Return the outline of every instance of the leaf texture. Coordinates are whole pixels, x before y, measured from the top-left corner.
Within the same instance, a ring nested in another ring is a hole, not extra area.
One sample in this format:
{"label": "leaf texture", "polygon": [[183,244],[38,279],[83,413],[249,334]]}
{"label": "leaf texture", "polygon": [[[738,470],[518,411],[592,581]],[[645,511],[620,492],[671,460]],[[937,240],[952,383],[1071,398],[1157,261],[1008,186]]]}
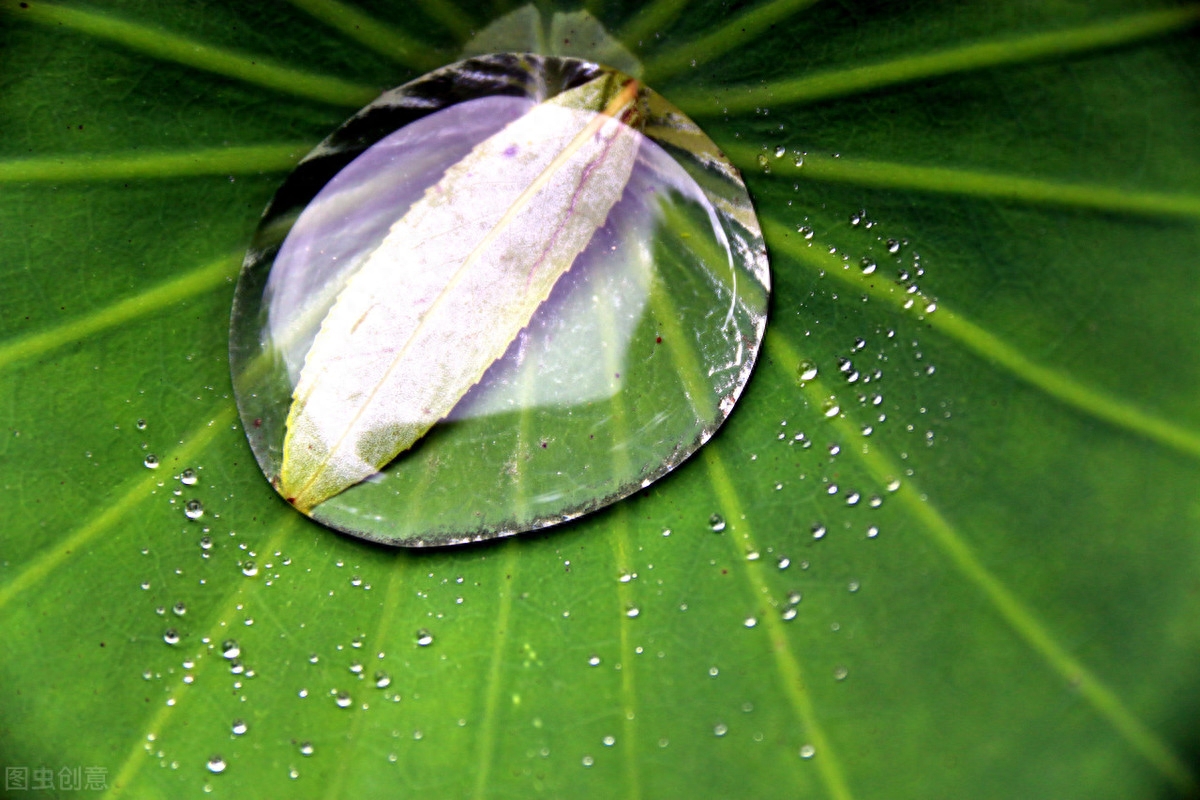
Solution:
{"label": "leaf texture", "polygon": [[280,490],[302,512],[370,476],[409,447],[450,410],[506,350],[605,221],[629,181],[642,135],[626,121],[638,123],[638,83],[610,74],[544,101],[479,145],[449,170],[396,224],[335,301],[307,355],[288,418]]}

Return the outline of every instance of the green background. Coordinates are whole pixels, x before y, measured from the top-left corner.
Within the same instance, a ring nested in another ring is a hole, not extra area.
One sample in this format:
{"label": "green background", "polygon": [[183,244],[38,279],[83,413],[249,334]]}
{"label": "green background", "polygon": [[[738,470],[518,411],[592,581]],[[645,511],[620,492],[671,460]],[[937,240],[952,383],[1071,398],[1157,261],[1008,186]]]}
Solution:
{"label": "green background", "polygon": [[[593,12],[645,62],[649,84],[693,115],[743,169],[767,233],[776,292],[762,361],[725,428],[689,462],[638,496],[569,526],[488,546],[402,553],[337,535],[295,514],[266,486],[237,424],[228,377],[227,328],[234,276],[259,215],[291,164],[375,93],[453,59],[470,33],[507,9],[500,4],[358,2],[49,4],[0,0],[0,489],[0,761],[7,768],[103,767],[110,794],[128,797],[411,797],[1196,797],[1200,635],[1200,226],[1200,77],[1196,6],[1130,2],[918,2],[594,3]],[[241,643],[242,675],[219,652],[227,637]],[[806,358],[819,366],[818,380],[800,386],[796,367]],[[205,517],[189,522],[181,508],[192,497],[205,503]],[[173,479],[186,466],[200,475],[195,487]],[[204,764],[219,753],[228,768],[213,776]]]}

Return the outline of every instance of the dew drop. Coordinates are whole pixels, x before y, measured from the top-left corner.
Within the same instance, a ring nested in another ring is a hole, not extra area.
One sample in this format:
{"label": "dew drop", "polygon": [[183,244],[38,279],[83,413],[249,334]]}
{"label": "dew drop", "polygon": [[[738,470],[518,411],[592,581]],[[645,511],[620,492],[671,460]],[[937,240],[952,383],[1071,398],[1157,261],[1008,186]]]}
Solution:
{"label": "dew drop", "polygon": [[817,376],[819,371],[816,363],[809,360],[803,360],[799,365],[797,369],[797,376],[799,381],[806,382],[814,380]]}
{"label": "dew drop", "polygon": [[359,662],[355,661],[350,664],[349,669],[351,673],[357,674],[361,674],[363,670],[363,665]]}
{"label": "dew drop", "polygon": [[353,701],[349,693],[344,691],[336,693],[335,701],[337,706],[341,708],[347,708],[352,705]]}
{"label": "dew drop", "polygon": [[752,628],[756,627],[757,623],[757,618],[753,616],[748,616],[743,622],[744,627],[748,628]]}
{"label": "dew drop", "polygon": [[185,615],[187,611],[186,604],[183,602],[178,602],[173,605],[172,610],[175,615],[181,617]]}
{"label": "dew drop", "polygon": [[221,651],[224,658],[231,660],[237,658],[241,652],[240,647],[236,641],[237,640],[229,639],[222,643]]}
{"label": "dew drop", "polygon": [[582,758],[581,762],[584,767],[589,767],[593,766],[594,762],[594,758],[590,755],[586,755]]}
{"label": "dew drop", "polygon": [[805,759],[811,759],[815,754],[815,748],[810,744],[805,744],[800,748],[799,753],[800,756]]}
{"label": "dew drop", "polygon": [[826,418],[832,418],[836,416],[840,413],[840,406],[836,398],[832,397],[825,401],[822,408],[823,413]]}
{"label": "dew drop", "polygon": [[224,772],[226,768],[226,763],[222,757],[218,755],[214,755],[208,760],[206,765],[208,770],[212,773],[217,774]]}
{"label": "dew drop", "polygon": [[198,479],[195,471],[191,468],[187,468],[180,474],[179,479],[182,484],[190,486],[196,484]]}
{"label": "dew drop", "polygon": [[812,526],[812,535],[814,539],[820,539],[824,537],[827,531],[826,527],[819,523]]}
{"label": "dew drop", "polygon": [[145,430],[148,425],[147,421],[144,419],[138,419],[135,424],[136,428],[139,430]]}
{"label": "dew drop", "polygon": [[375,687],[382,689],[388,687],[391,683],[391,679],[387,672],[379,671],[375,675]]}
{"label": "dew drop", "polygon": [[257,576],[259,571],[255,561],[248,560],[243,563],[241,571],[247,577],[253,577]]}
{"label": "dew drop", "polygon": [[848,668],[844,666],[837,666],[834,670],[834,677],[836,681],[842,681],[846,679],[848,675]]}
{"label": "dew drop", "polygon": [[202,503],[196,499],[191,499],[185,504],[184,511],[187,518],[194,520],[201,518],[204,514],[204,508]]}
{"label": "dew drop", "polygon": [[303,756],[308,757],[313,755],[314,751],[314,745],[309,741],[304,741],[299,746],[299,753]]}
{"label": "dew drop", "polygon": [[713,727],[713,734],[717,737],[722,737],[726,735],[728,731],[728,726],[723,723],[719,723]]}
{"label": "dew drop", "polygon": [[173,646],[179,643],[180,639],[180,636],[178,632],[175,628],[168,628],[163,635],[163,640],[169,645]]}
{"label": "dew drop", "polygon": [[607,747],[611,747],[615,745],[615,737],[611,735],[605,735],[602,740],[603,745]]}
{"label": "dew drop", "polygon": [[153,454],[148,454],[143,461],[144,467],[151,469],[156,469],[159,465],[159,460],[157,456]]}
{"label": "dew drop", "polygon": [[588,665],[594,667],[598,666],[602,663],[599,656],[594,654],[588,658]]}
{"label": "dew drop", "polygon": [[237,719],[232,723],[231,730],[232,734],[236,736],[244,735],[248,729],[247,723],[241,719]]}
{"label": "dew drop", "polygon": [[709,527],[715,532],[721,532],[725,530],[726,526],[725,519],[720,514],[714,513],[709,517]]}
{"label": "dew drop", "polygon": [[433,635],[426,629],[422,628],[417,631],[416,636],[416,644],[421,647],[426,647],[433,643],[434,639]]}
{"label": "dew drop", "polygon": [[629,618],[637,618],[640,614],[640,609],[636,606],[631,606],[626,610],[625,615]]}
{"label": "dew drop", "polygon": [[786,153],[786,148],[782,146],[777,146],[775,149],[774,154],[776,158],[782,158]]}

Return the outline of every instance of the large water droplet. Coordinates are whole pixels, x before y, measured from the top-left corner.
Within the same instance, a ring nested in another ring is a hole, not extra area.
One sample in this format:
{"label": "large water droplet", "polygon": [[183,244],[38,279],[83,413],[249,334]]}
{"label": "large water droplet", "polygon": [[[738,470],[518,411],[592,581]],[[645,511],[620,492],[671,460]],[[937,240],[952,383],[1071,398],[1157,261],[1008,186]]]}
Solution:
{"label": "large water droplet", "polygon": [[196,499],[193,499],[186,502],[184,509],[185,514],[189,519],[196,520],[200,518],[204,515],[204,508],[202,502]]}
{"label": "large water droplet", "polygon": [[725,530],[726,524],[724,517],[719,514],[715,513],[709,517],[709,527],[715,532],[721,532]]}
{"label": "large water droplet", "polygon": [[227,639],[222,644],[221,651],[224,658],[231,660],[238,657],[241,652],[239,644],[234,639]]}
{"label": "large water droplet", "polygon": [[426,647],[433,643],[434,639],[433,635],[426,629],[423,628],[417,631],[415,640],[417,645],[421,647]]}
{"label": "large water droplet", "polygon": [[[769,293],[766,251],[748,194],[732,165],[688,118],[651,90],[618,77],[607,84],[613,91],[639,92],[636,108],[620,116],[645,131],[620,134],[636,142],[628,179],[617,173],[614,154],[596,171],[620,189],[611,208],[601,208],[601,182],[542,207],[551,190],[515,202],[525,180],[497,180],[496,175],[570,175],[565,166],[546,173],[542,162],[564,148],[526,147],[524,138],[501,148],[501,138],[535,113],[557,122],[539,124],[538,135],[550,137],[571,119],[612,127],[598,115],[535,102],[613,75],[603,67],[573,59],[501,54],[450,65],[392,91],[352,118],[301,162],[271,202],[254,237],[236,292],[231,332],[231,369],[243,427],[264,474],[279,487],[292,397],[318,335],[336,304],[371,295],[384,276],[411,291],[378,290],[381,314],[365,315],[333,345],[388,362],[397,348],[374,346],[402,319],[392,297],[425,298],[439,276],[437,264],[461,265],[455,253],[496,228],[486,253],[503,253],[508,241],[547,242],[558,207],[564,224],[581,225],[582,251],[544,260],[570,266],[518,327],[506,323],[517,312],[490,310],[486,303],[501,293],[481,290],[469,296],[480,306],[481,330],[509,341],[499,357],[428,437],[388,462],[390,444],[360,464],[358,449],[320,461],[347,471],[350,486],[306,511],[323,523],[366,538],[403,545],[447,544],[519,532],[561,522],[633,493],[670,471],[713,434],[740,397],[761,344]],[[467,199],[442,201],[448,210],[467,204],[454,236],[392,237],[393,226],[413,226],[408,209],[438,215],[423,197],[448,187]],[[464,334],[444,354],[430,343],[404,351],[440,364],[458,365],[477,355]],[[315,441],[342,442],[322,436],[356,415],[324,415],[310,409]],[[474,259],[470,274],[494,278],[508,259]],[[409,253],[412,270],[379,270],[392,251]],[[605,222],[598,230],[580,223],[579,204]],[[400,424],[385,415],[359,442]],[[492,207],[508,210],[506,227],[494,228]],[[612,453],[636,449],[638,459],[614,459]],[[337,388],[339,381],[312,377],[315,386]],[[481,473],[503,476],[488,486],[477,481]],[[381,399],[399,397],[384,381]],[[473,316],[459,313],[452,318],[459,327]]]}
{"label": "large water droplet", "polygon": [[222,757],[218,755],[213,755],[207,762],[206,766],[209,771],[215,774],[218,774],[224,772],[226,768],[226,763]]}

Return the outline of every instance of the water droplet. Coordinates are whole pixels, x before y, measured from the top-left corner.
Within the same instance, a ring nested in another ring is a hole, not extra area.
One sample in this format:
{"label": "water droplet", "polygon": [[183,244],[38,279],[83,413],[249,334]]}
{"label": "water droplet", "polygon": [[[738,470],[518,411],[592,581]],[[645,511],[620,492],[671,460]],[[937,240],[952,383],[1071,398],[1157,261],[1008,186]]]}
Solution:
{"label": "water droplet", "polygon": [[350,664],[349,669],[352,673],[357,674],[361,674],[363,670],[363,665],[359,662],[355,661]]}
{"label": "water droplet", "polygon": [[853,491],[848,493],[846,497],[846,504],[850,506],[857,505],[861,498],[860,493]]}
{"label": "water droplet", "polygon": [[877,264],[873,261],[864,257],[860,263],[860,270],[863,275],[869,275],[874,273],[877,268]]}
{"label": "water droplet", "polygon": [[815,362],[808,360],[800,361],[797,371],[798,380],[802,382],[806,382],[814,380],[817,376],[819,371],[818,366]]}
{"label": "water droplet", "polygon": [[590,755],[586,755],[582,758],[581,762],[584,767],[589,767],[593,766],[594,762],[594,758]]}
{"label": "water droplet", "polygon": [[820,539],[824,537],[827,531],[826,527],[823,525],[818,523],[813,525],[811,531],[814,539]]}
{"label": "water droplet", "polygon": [[725,530],[726,526],[725,519],[720,514],[714,513],[709,517],[709,527],[715,532],[721,532]]}
{"label": "water droplet", "polygon": [[433,635],[426,629],[422,628],[416,632],[416,644],[421,647],[426,647],[433,643],[434,639]]}
{"label": "water droplet", "polygon": [[388,687],[391,683],[391,679],[387,672],[379,671],[375,675],[375,687],[382,689]]}
{"label": "water droplet", "polygon": [[848,592],[854,593],[858,591],[860,587],[860,583],[857,581],[850,581],[848,584]]}
{"label": "water droplet", "polygon": [[629,618],[634,618],[638,617],[640,613],[640,609],[635,606],[631,606],[626,610],[625,615]]}
{"label": "water droplet", "polygon": [[815,748],[810,744],[805,744],[800,748],[799,753],[800,756],[805,759],[811,759],[815,754]]}
{"label": "water droplet", "polygon": [[244,576],[251,577],[255,577],[258,573],[258,568],[255,562],[251,560],[248,560],[243,563],[241,571]]}
{"label": "water droplet", "polygon": [[309,741],[304,741],[299,746],[299,753],[303,756],[308,757],[313,755],[314,751],[314,745]]}
{"label": "water droplet", "polygon": [[600,657],[594,654],[589,657],[588,661],[588,665],[594,667],[598,666],[602,663]]}
{"label": "water droplet", "polygon": [[867,530],[867,534],[868,538],[876,538],[879,534],[879,528],[876,526],[870,526]]}
{"label": "water droplet", "polygon": [[743,622],[744,627],[749,628],[754,628],[757,624],[757,618],[753,616],[748,616]]}
{"label": "water droplet", "polygon": [[153,454],[148,454],[143,461],[145,467],[152,469],[156,469],[159,465],[159,460],[157,456]]}
{"label": "water droplet", "polygon": [[892,254],[898,254],[901,248],[901,242],[895,239],[887,239],[886,245],[888,252]]}
{"label": "water droplet", "polygon": [[188,468],[183,470],[179,477],[180,482],[185,485],[191,486],[196,484],[198,479],[195,470]]}
{"label": "water droplet", "polygon": [[309,663],[315,664],[319,662],[319,656],[315,653],[311,653],[308,659]]}
{"label": "water droplet", "polygon": [[232,723],[231,730],[232,734],[238,736],[244,735],[248,729],[247,723],[241,719],[237,719]]}
{"label": "water droplet", "polygon": [[172,608],[173,613],[177,616],[181,617],[185,615],[187,610],[185,603],[181,601],[174,604]]}
{"label": "water droplet", "polygon": [[890,492],[894,492],[898,490],[901,486],[901,482],[899,478],[893,479],[886,484],[886,489]]}
{"label": "water droplet", "polygon": [[223,772],[226,768],[226,763],[222,757],[218,755],[213,755],[207,762],[206,766],[211,773],[218,774]]}
{"label": "water droplet", "polygon": [[822,408],[823,413],[826,418],[832,418],[836,416],[840,413],[840,406],[836,398],[832,397],[825,401]]}
{"label": "water droplet", "polygon": [[711,677],[717,677],[719,674],[719,668],[715,666],[709,668],[708,673]]}
{"label": "water droplet", "polygon": [[169,628],[163,633],[163,641],[172,646],[178,644],[180,640],[180,636],[175,628]]}
{"label": "water droplet", "polygon": [[136,428],[139,430],[145,430],[148,426],[148,422],[144,419],[138,419],[135,424]]}
{"label": "water droplet", "polygon": [[785,621],[794,620],[798,613],[797,609],[793,606],[785,607],[781,612],[781,618]]}
{"label": "water droplet", "polygon": [[201,538],[199,542],[201,549],[207,551],[211,549],[213,545],[213,541],[211,537],[206,535]]}
{"label": "water droplet", "polygon": [[777,563],[778,569],[783,570],[788,568],[791,563],[789,558],[785,556],[779,556]]}
{"label": "water droplet", "polygon": [[223,657],[230,660],[237,658],[241,652],[239,644],[234,639],[229,639],[222,642],[221,650]]}
{"label": "water droplet", "polygon": [[714,726],[713,731],[714,735],[718,737],[722,737],[726,735],[728,731],[727,725],[723,723],[719,723]]}
{"label": "water droplet", "polygon": [[848,668],[844,666],[837,666],[834,670],[834,676],[835,680],[840,681],[845,680],[848,675]]}
{"label": "water droplet", "polygon": [[353,701],[349,693],[344,691],[336,693],[335,699],[336,705],[341,708],[348,708],[352,705]]}
{"label": "water droplet", "polygon": [[611,735],[605,735],[602,740],[603,745],[607,747],[611,747],[615,745],[615,737]]}
{"label": "water droplet", "polygon": [[288,770],[289,778],[294,780],[298,778],[300,774],[299,770],[293,767]]}
{"label": "water droplet", "polygon": [[760,166],[769,171],[769,161],[767,155],[761,153],[757,155],[757,161]]}
{"label": "water droplet", "polygon": [[193,499],[186,502],[184,509],[185,515],[190,519],[195,520],[201,518],[204,514],[204,508],[201,502],[197,499]]}
{"label": "water droplet", "polygon": [[[679,368],[668,357],[639,362],[639,325],[654,323],[647,280],[667,257],[684,269],[706,270],[699,256],[709,244],[731,255],[735,281],[696,287],[671,278],[654,285],[679,301],[696,290],[703,295],[675,303],[685,318],[676,320],[698,343],[695,379],[723,402],[693,406],[683,393],[665,394],[669,405],[627,403],[626,442],[601,435],[549,442],[549,450],[574,464],[607,463],[613,447],[635,449],[640,456],[589,494],[579,492],[579,475],[570,470],[522,470],[522,490],[541,499],[514,516],[511,508],[463,502],[476,473],[506,474],[511,450],[491,447],[472,458],[447,458],[461,437],[461,427],[449,422],[398,461],[383,465],[380,483],[361,482],[311,508],[312,516],[356,535],[402,544],[434,544],[511,534],[618,500],[658,478],[689,454],[728,414],[751,370],[733,376],[720,368],[727,363],[752,364],[758,354],[769,295],[765,249],[744,184],[705,164],[711,143],[696,135],[697,149],[638,145],[621,173],[627,139],[692,125],[679,111],[650,99],[644,133],[626,129],[592,183],[618,187],[582,255],[543,260],[570,264],[547,301],[520,324],[520,345],[488,367],[488,374],[453,411],[455,418],[485,425],[489,439],[501,441],[518,434],[520,410],[570,407],[580,429],[603,425],[612,391],[640,393],[648,387],[679,385]],[[530,103],[564,91],[564,80],[607,75],[606,69],[572,59],[521,59],[502,55],[478,57],[418,78],[358,113],[333,134],[336,141],[352,143],[335,154],[322,147],[303,159],[262,218],[238,284],[230,341],[241,424],[260,463],[278,470],[292,396],[310,355],[316,364],[325,342],[336,352],[341,330],[329,322],[334,303],[365,298],[372,287],[380,287],[383,306],[358,330],[369,346],[376,317],[392,320],[378,330],[402,328],[388,305],[396,294],[374,255],[411,247],[403,232],[434,193],[444,200],[442,215],[464,213],[474,223],[420,252],[433,266],[412,273],[435,283],[463,262],[457,250],[491,228],[492,211],[512,206],[505,193],[556,153],[557,136],[583,114],[546,114],[558,105]],[[412,500],[420,490],[405,482],[410,466],[418,473],[438,462],[438,492],[427,492],[402,515],[385,513],[397,490]],[[510,336],[514,313],[486,308],[475,316],[500,338]],[[672,219],[683,219],[704,247],[679,247],[668,253],[656,244],[682,232]],[[468,335],[446,359],[457,366],[483,356]],[[525,135],[535,120],[546,147],[506,146],[500,139]],[[441,322],[430,318],[428,329],[465,324],[449,299]],[[622,367],[618,380],[608,362],[639,364],[634,386]],[[603,206],[607,188],[580,193],[581,201]],[[530,218],[554,214],[553,201],[536,200]],[[530,271],[534,282],[554,281],[553,269]],[[517,220],[512,227],[536,232],[551,229]],[[716,306],[732,309],[720,319],[708,316]],[[645,99],[654,97],[646,86],[635,85]],[[500,291],[475,295],[501,301]],[[317,390],[343,383],[330,377]],[[749,226],[731,217],[747,212]],[[567,166],[543,174],[572,174]],[[492,276],[485,264],[478,280]],[[545,191],[546,198],[573,194]]]}

